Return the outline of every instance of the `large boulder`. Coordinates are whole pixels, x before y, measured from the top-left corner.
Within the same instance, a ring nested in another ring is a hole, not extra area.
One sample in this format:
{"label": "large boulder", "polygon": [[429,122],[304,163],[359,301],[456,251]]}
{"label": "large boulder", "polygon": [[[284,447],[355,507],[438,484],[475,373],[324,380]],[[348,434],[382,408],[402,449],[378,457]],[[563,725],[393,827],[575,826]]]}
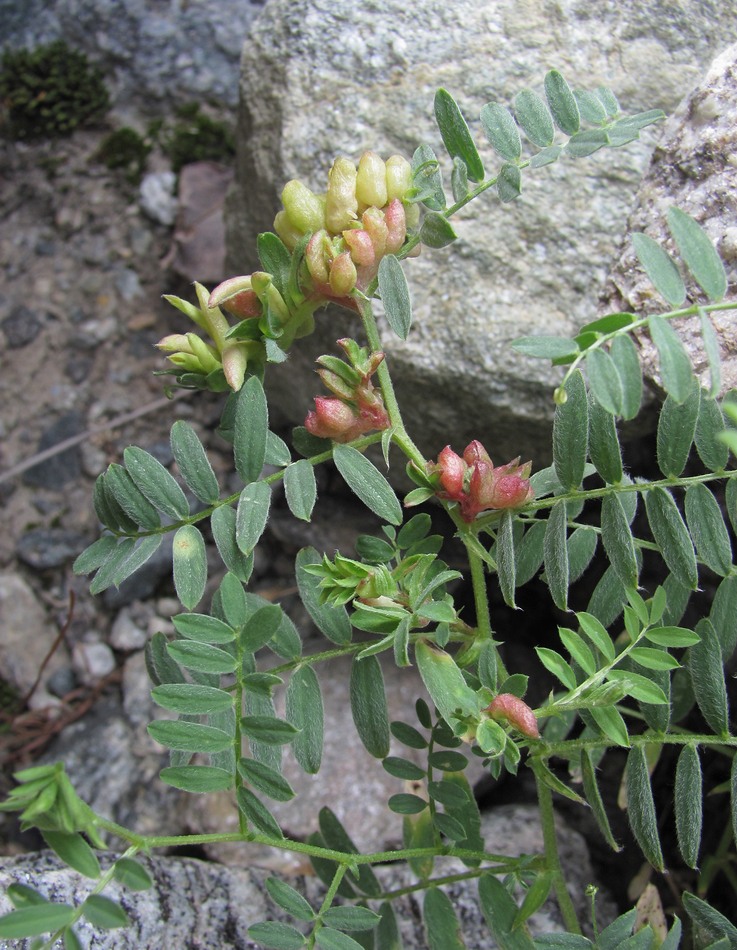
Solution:
{"label": "large boulder", "polygon": [[[498,167],[475,119],[490,99],[508,106],[522,87],[540,87],[546,70],[556,66],[575,87],[611,86],[628,112],[658,107],[672,112],[717,51],[737,37],[737,3],[697,2],[664,8],[643,0],[585,3],[567,0],[551,5],[538,0],[456,1],[420,0],[410,5],[394,0],[357,5],[345,0],[272,0],[254,25],[243,52],[237,181],[227,208],[231,273],[246,273],[255,266],[255,235],[271,228],[283,183],[298,176],[317,191],[324,190],[326,173],[336,153],[357,158],[364,149],[409,155],[421,141],[438,150],[447,184],[450,170],[432,115],[433,92],[441,85],[455,94],[491,171]],[[541,465],[549,451],[550,391],[558,375],[544,363],[517,356],[508,344],[518,336],[538,333],[569,334],[595,314],[597,296],[622,235],[631,202],[658,132],[647,130],[641,142],[523,174],[523,196],[506,207],[487,194],[458,214],[459,241],[443,251],[425,252],[406,266],[414,303],[415,327],[407,343],[386,335],[386,347],[410,428],[427,454],[433,455],[449,441],[460,448],[472,437],[481,438],[500,462],[520,453]],[[345,315],[322,316],[317,334],[296,347],[287,366],[271,373],[274,402],[293,423],[301,421],[319,384],[312,373],[314,357],[357,328]]]}

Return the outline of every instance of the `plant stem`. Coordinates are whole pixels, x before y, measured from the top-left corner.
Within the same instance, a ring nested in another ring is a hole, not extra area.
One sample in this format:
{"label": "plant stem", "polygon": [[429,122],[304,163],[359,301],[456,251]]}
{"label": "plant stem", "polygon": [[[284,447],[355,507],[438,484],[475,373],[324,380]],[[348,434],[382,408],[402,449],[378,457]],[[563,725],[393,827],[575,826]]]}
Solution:
{"label": "plant stem", "polygon": [[577,915],[567,888],[559,857],[555,825],[555,818],[551,790],[539,777],[534,769],[535,776],[541,825],[543,834],[544,849],[547,868],[553,875],[554,885],[556,895],[565,926],[571,933],[582,934]]}

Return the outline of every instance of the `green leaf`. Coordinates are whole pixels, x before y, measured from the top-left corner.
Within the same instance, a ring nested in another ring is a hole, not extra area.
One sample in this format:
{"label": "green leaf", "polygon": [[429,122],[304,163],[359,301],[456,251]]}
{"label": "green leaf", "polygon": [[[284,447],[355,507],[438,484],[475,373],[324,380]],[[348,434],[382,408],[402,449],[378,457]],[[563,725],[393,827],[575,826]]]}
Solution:
{"label": "green leaf", "polygon": [[699,558],[712,570],[721,576],[725,576],[730,572],[732,564],[732,552],[730,539],[719,505],[711,491],[702,483],[695,483],[687,489],[685,497],[685,507],[686,521]]}
{"label": "green leaf", "polygon": [[462,950],[465,946],[461,933],[460,925],[450,898],[440,888],[431,888],[426,891],[423,903],[423,917],[429,950]]}
{"label": "green leaf", "polygon": [[414,194],[413,201],[420,201],[432,210],[441,211],[445,208],[446,204],[441,175],[437,158],[433,150],[425,144],[421,144],[414,152],[412,162]]}
{"label": "green leaf", "polygon": [[713,601],[709,619],[715,630],[720,644],[723,661],[730,660],[737,644],[737,576],[732,575],[721,581]]}
{"label": "green leaf", "polygon": [[581,753],[581,769],[585,799],[590,806],[600,830],[608,844],[615,852],[621,851],[621,847],[614,838],[599,789],[596,777],[594,764],[590,752],[584,748]]}
{"label": "green leaf", "polygon": [[696,632],[701,636],[701,641],[690,648],[687,655],[687,664],[696,700],[704,718],[714,732],[720,735],[729,733],[729,712],[721,649],[717,634],[710,620],[703,619],[697,625]]}
{"label": "green leaf", "polygon": [[561,640],[566,649],[572,658],[581,668],[587,676],[592,676],[596,671],[598,666],[592,652],[581,636],[571,629],[559,627],[558,629]]}
{"label": "green leaf", "polygon": [[566,145],[566,152],[574,158],[586,157],[594,153],[609,144],[609,137],[606,131],[602,129],[594,129],[577,132],[571,137]]}
{"label": "green leaf", "polygon": [[178,789],[192,793],[201,794],[229,789],[233,787],[234,777],[229,771],[211,766],[197,765],[187,765],[183,766],[164,768],[160,773],[161,780],[167,784]]}
{"label": "green leaf", "polygon": [[543,148],[552,145],[555,133],[552,117],[543,100],[534,92],[528,89],[524,89],[516,95],[514,102],[514,110],[517,121],[532,144]]}
{"label": "green leaf", "polygon": [[288,250],[276,234],[269,232],[264,232],[257,235],[257,251],[262,270],[271,275],[274,283],[283,297],[287,294],[292,260],[292,256]]}
{"label": "green leaf", "polygon": [[322,559],[314,548],[304,548],[298,552],[295,564],[295,574],[301,600],[310,617],[323,634],[336,645],[344,645],[350,642],[352,635],[351,624],[345,607],[320,603],[320,579],[306,571],[307,567],[321,563]]}
{"label": "green leaf", "polygon": [[459,157],[465,164],[468,170],[468,177],[475,182],[481,182],[484,178],[484,167],[467,125],[454,98],[445,89],[441,88],[436,91],[434,99],[434,113],[445,147],[452,158]]}
{"label": "green leaf", "polygon": [[152,689],[151,695],[155,703],[161,707],[181,714],[196,715],[209,714],[233,708],[233,696],[228,692],[214,687],[183,683],[166,683]]}
{"label": "green leaf", "polygon": [[516,914],[513,929],[517,929],[529,919],[536,911],[540,909],[547,899],[553,886],[553,873],[548,871],[538,872],[533,882],[526,890],[523,902]]}
{"label": "green leaf", "polygon": [[148,674],[152,682],[156,686],[163,684],[184,683],[185,679],[182,669],[172,659],[166,650],[167,640],[163,633],[157,631],[145,646],[145,661]]}
{"label": "green leaf", "polygon": [[316,481],[312,464],[305,459],[301,459],[287,466],[284,472],[284,486],[287,503],[292,514],[297,518],[306,521],[310,521],[317,495]]}
{"label": "green leaf", "polygon": [[453,166],[451,174],[451,185],[454,201],[460,201],[466,198],[469,194],[468,175],[467,169],[465,164],[461,159],[457,157],[453,159]]}
{"label": "green leaf", "polygon": [[387,772],[394,777],[409,781],[414,781],[423,780],[426,775],[425,770],[409,760],[393,756],[388,756],[383,760],[382,765]]}
{"label": "green leaf", "polygon": [[617,367],[622,384],[623,399],[622,416],[625,420],[631,420],[638,414],[642,398],[643,386],[642,375],[637,348],[630,336],[624,334],[614,338],[610,347],[610,354]]}
{"label": "green leaf", "polygon": [[152,535],[138,540],[126,558],[119,562],[112,576],[112,582],[114,586],[118,587],[129,577],[149,561],[159,549],[163,540],[163,535]]}
{"label": "green leaf", "polygon": [[433,211],[428,211],[425,216],[420,229],[420,239],[423,244],[434,249],[440,249],[447,246],[456,240],[457,236],[451,224],[443,214]]}
{"label": "green leaf", "polygon": [[208,615],[192,613],[184,613],[172,617],[172,622],[176,630],[182,637],[204,643],[222,644],[232,642],[235,638],[235,633],[232,628],[222,621]]}
{"label": "green leaf", "polygon": [[312,921],[315,917],[315,913],[312,907],[302,895],[286,882],[276,877],[268,877],[265,882],[266,889],[274,902],[291,916],[304,921]]}
{"label": "green leaf", "polygon": [[334,446],[333,459],[336,467],[348,485],[361,501],[382,520],[394,525],[400,525],[403,519],[401,504],[387,480],[369,460],[356,449],[348,445],[338,444]]}
{"label": "green leaf", "polygon": [[390,724],[390,730],[393,736],[403,744],[414,749],[423,750],[428,747],[428,743],[424,736],[416,729],[408,724],[398,721],[392,721]]}
{"label": "green leaf", "polygon": [[625,587],[637,587],[638,565],[634,542],[627,517],[620,498],[617,494],[611,493],[604,496],[602,503],[601,521],[602,541],[612,567]]}
{"label": "green leaf", "polygon": [[695,445],[699,456],[708,470],[712,472],[719,472],[726,468],[729,458],[729,448],[720,440],[720,434],[726,429],[723,414],[718,402],[702,391],[695,433]]}
{"label": "green leaf", "polygon": [[194,753],[217,753],[230,747],[233,743],[233,737],[223,730],[202,724],[182,721],[160,720],[148,724],[147,730],[154,740],[167,748]]}
{"label": "green leaf", "polygon": [[266,604],[254,612],[247,621],[241,634],[241,644],[244,650],[249,653],[255,653],[275,637],[285,616],[279,604]]}
{"label": "green leaf", "polygon": [[237,522],[236,512],[228,505],[222,505],[214,510],[210,519],[212,533],[220,556],[227,569],[243,583],[247,583],[250,578],[253,568],[253,554],[243,554],[236,542]]}
{"label": "green leaf", "polygon": [[563,488],[567,490],[575,490],[580,487],[584,474],[588,448],[588,401],[585,383],[580,371],[575,371],[566,383],[565,390],[567,397],[565,403],[556,405],[553,429],[553,457],[556,474]]}
{"label": "green leaf", "polygon": [[189,504],[180,486],[164,466],[149,453],[135,446],[130,446],[124,450],[124,460],[127,471],[138,488],[153,506],[176,521],[186,519],[190,513]]}
{"label": "green leaf", "polygon": [[594,348],[589,351],[586,358],[586,367],[592,393],[597,403],[609,413],[613,415],[621,415],[624,403],[623,388],[617,365],[609,354],[601,348]]}
{"label": "green leaf", "polygon": [[569,567],[568,550],[566,542],[567,532],[567,521],[566,502],[562,500],[555,503],[548,519],[544,539],[544,559],[546,579],[554,602],[559,609],[567,611],[567,603],[569,580]]}
{"label": "green leaf", "polygon": [[168,645],[167,650],[176,662],[186,669],[207,673],[224,674],[234,672],[238,664],[235,656],[210,644],[184,640],[178,640]]}
{"label": "green leaf", "polygon": [[78,833],[67,833],[60,831],[42,830],[42,834],[47,844],[59,857],[63,862],[84,876],[95,879],[100,876],[101,870],[97,857],[87,841]]}
{"label": "green leaf", "polygon": [[677,477],[681,475],[688,459],[694,437],[700,402],[700,389],[694,384],[688,396],[680,404],[669,395],[666,399],[659,415],[657,435],[657,458],[659,467],[666,477]]}
{"label": "green leaf", "polygon": [[577,619],[583,632],[586,634],[608,663],[614,662],[615,654],[615,650],[610,636],[603,624],[600,622],[598,618],[587,612],[581,612],[576,614]]}
{"label": "green leaf", "polygon": [[511,511],[507,511],[502,514],[497,533],[496,553],[498,576],[500,588],[505,601],[510,607],[515,607],[516,565],[514,537],[514,517]]}
{"label": "green leaf", "polygon": [[652,341],[658,351],[662,384],[667,393],[678,403],[684,402],[691,392],[694,379],[690,360],[678,335],[669,322],[660,316],[651,316],[648,322],[649,329]]}
{"label": "green leaf", "polygon": [[125,514],[137,525],[147,530],[154,530],[160,526],[160,516],[154,507],[142,493],[124,467],[118,464],[111,464],[105,474],[105,490],[109,492]]}
{"label": "green leaf", "polygon": [[477,715],[479,707],[479,701],[475,693],[467,684],[460,669],[449,654],[426,641],[420,639],[415,646],[416,661],[422,679],[434,703],[441,715],[449,725],[455,717],[456,712],[460,710],[461,715]]}
{"label": "green leaf", "polygon": [[727,936],[732,949],[737,948],[737,927],[723,915],[712,907],[705,901],[685,891],[682,897],[684,907],[694,923],[700,928],[706,931],[711,938],[718,939]]}
{"label": "green leaf", "polygon": [[275,769],[264,763],[254,759],[240,758],[238,765],[238,769],[243,778],[253,786],[257,791],[277,801],[288,801],[295,797],[295,792],[285,778]]}
{"label": "green leaf", "polygon": [[267,434],[267,438],[265,462],[268,465],[273,465],[279,467],[285,467],[289,465],[291,461],[291,453],[289,448],[285,442],[270,429]]}
{"label": "green leaf", "polygon": [[379,661],[374,655],[360,659],[354,658],[351,666],[350,693],[351,710],[356,729],[365,748],[373,757],[381,759],[388,755],[390,744],[388,717],[383,675]]}
{"label": "green leaf", "polygon": [[67,904],[47,903],[42,905],[37,904],[12,911],[0,917],[0,938],[18,939],[40,935],[62,929],[71,923],[75,913],[75,908]]}
{"label": "green leaf", "polygon": [[507,203],[517,198],[521,192],[521,174],[519,169],[516,165],[509,163],[504,163],[499,171],[497,178],[496,185],[498,197],[503,203]]}
{"label": "green leaf", "polygon": [[248,937],[269,950],[300,950],[304,947],[305,937],[295,928],[288,924],[276,921],[268,921],[254,924],[248,928]]}
{"label": "green leaf", "polygon": [[603,101],[596,93],[577,89],[573,93],[580,113],[581,119],[591,124],[600,125],[607,121],[608,113]]}
{"label": "green leaf", "polygon": [[239,475],[246,485],[259,479],[265,460],[268,426],[268,411],[266,397],[260,380],[255,376],[250,376],[242,387],[236,397],[234,440],[233,444],[235,464]]}
{"label": "green leaf", "polygon": [[[326,847],[349,854],[358,854],[358,849],[333,811],[329,807],[324,807],[320,810],[318,818],[320,831]],[[352,877],[353,882],[364,894],[373,897],[381,896],[382,888],[371,867],[364,864],[357,867],[357,877]]]}
{"label": "green leaf", "polygon": [[702,780],[701,767],[697,747],[685,744],[679,756],[676,771],[673,799],[675,807],[676,827],[679,848],[686,864],[693,869],[697,867],[702,828]]}
{"label": "green leaf", "polygon": [[402,339],[407,339],[412,324],[412,309],[409,289],[403,269],[398,259],[393,254],[387,254],[381,260],[378,271],[378,286],[387,321],[394,332]]}
{"label": "green leaf", "polygon": [[676,207],[670,207],[667,214],[668,225],[675,242],[687,267],[701,288],[711,300],[718,301],[724,297],[727,287],[727,281],[724,266],[707,234],[693,218]]}
{"label": "green leaf", "polygon": [[136,891],[141,891],[149,889],[153,886],[153,881],[147,870],[137,861],[130,858],[121,857],[115,862],[114,869],[114,878],[123,886],[129,890]]}
{"label": "green leaf", "polygon": [[380,907],[380,915],[381,919],[375,931],[375,945],[382,950],[402,950],[403,946],[398,923],[392,904],[388,901],[384,901]]}
{"label": "green leaf", "polygon": [[236,514],[236,543],[242,553],[250,555],[261,537],[267,523],[271,501],[271,487],[266,481],[256,481],[246,485],[240,494]]}
{"label": "green leaf", "polygon": [[534,950],[535,945],[525,926],[513,930],[518,911],[516,903],[503,884],[493,874],[487,873],[480,877],[478,885],[479,899],[484,917],[497,943],[502,950]]}
{"label": "green leaf", "polygon": [[576,685],[576,678],[572,668],[559,653],[551,649],[543,647],[535,647],[535,651],[543,665],[569,689],[575,689]]}
{"label": "green leaf", "polygon": [[348,935],[329,927],[323,927],[316,933],[316,944],[324,950],[365,950],[358,942]]}
{"label": "green leaf", "polygon": [[679,582],[694,591],[698,585],[698,573],[694,549],[688,532],[671,494],[663,488],[657,487],[644,493],[648,521],[665,563]]}
{"label": "green leaf", "polygon": [[251,739],[264,744],[277,746],[291,743],[298,733],[298,729],[290,722],[270,716],[247,715],[241,718],[241,728],[243,733]]}
{"label": "green leaf", "polygon": [[19,909],[30,906],[38,906],[51,903],[42,894],[30,887],[22,884],[15,883],[9,885],[6,891],[6,895],[12,903],[14,908]]}
{"label": "green leaf", "polygon": [[709,365],[710,375],[710,382],[709,395],[714,398],[719,394],[722,384],[720,348],[720,342],[712,321],[705,312],[700,311],[699,318],[704,351]]}
{"label": "green leaf", "polygon": [[539,168],[544,167],[557,161],[564,149],[560,146],[554,145],[544,148],[531,158],[530,165],[531,168]]}
{"label": "green leaf", "polygon": [[117,548],[118,539],[111,535],[105,534],[84,550],[75,560],[72,568],[75,575],[86,575],[102,567]]}
{"label": "green leaf", "polygon": [[534,522],[526,531],[521,541],[516,547],[516,574],[515,581],[517,586],[522,586],[535,576],[543,561],[543,547],[547,524],[547,522]]}
{"label": "green leaf", "polygon": [[237,789],[237,800],[239,808],[250,822],[263,834],[273,838],[283,838],[283,834],[278,823],[267,807],[248,789],[242,786]]}
{"label": "green leaf", "polygon": [[639,665],[647,669],[657,671],[667,671],[677,669],[681,666],[676,659],[662,649],[656,649],[645,647],[634,647],[629,654],[630,658]]}
{"label": "green leaf", "polygon": [[592,398],[589,407],[589,455],[597,471],[607,484],[617,484],[622,481],[623,472],[621,452],[615,420],[611,414]]}
{"label": "green leaf", "polygon": [[207,579],[207,563],[205,545],[201,532],[193,525],[184,525],[175,532],[173,543],[173,577],[178,598],[187,610],[193,610],[203,597]]}
{"label": "green leaf", "polygon": [[567,82],[557,70],[551,70],[545,75],[544,86],[547,101],[555,123],[566,135],[572,136],[578,131],[580,124],[580,117],[578,107],[574,96]]}
{"label": "green leaf", "polygon": [[571,339],[562,337],[539,335],[519,338],[513,341],[512,348],[525,355],[538,358],[555,359],[561,359],[571,356],[575,356],[579,351],[578,343]]}
{"label": "green leaf", "polygon": [[630,751],[627,758],[626,775],[627,809],[630,826],[637,841],[645,857],[656,870],[664,871],[664,862],[659,839],[656,814],[644,750],[641,746],[635,746]]}
{"label": "green leaf", "polygon": [[569,563],[569,585],[583,575],[593,559],[598,543],[598,536],[595,530],[587,526],[580,526],[574,530],[567,540]]}
{"label": "green leaf", "polygon": [[511,162],[517,162],[521,154],[521,143],[519,133],[513,117],[509,110],[495,102],[490,102],[483,107],[480,114],[480,120],[483,131],[488,141],[499,155],[505,160]]}
{"label": "green leaf", "polygon": [[294,755],[303,770],[309,774],[316,774],[320,768],[323,744],[324,718],[323,706],[319,682],[311,666],[301,666],[293,673],[289,681],[286,692],[286,718],[300,731],[291,744]]}
{"label": "green leaf", "polygon": [[645,637],[652,642],[668,648],[678,648],[691,646],[701,641],[699,635],[687,629],[675,626],[665,626],[663,627],[654,627],[645,631]]}
{"label": "green leaf", "polygon": [[686,288],[676,264],[663,248],[655,241],[644,233],[634,232],[632,236],[632,241],[636,256],[655,288],[667,303],[674,307],[680,307],[686,299]]}
{"label": "green leaf", "polygon": [[321,916],[324,922],[337,930],[346,931],[365,931],[374,929],[378,925],[380,918],[378,914],[365,907],[357,906],[332,906]]}
{"label": "green leaf", "polygon": [[591,717],[604,735],[617,745],[626,748],[630,745],[628,732],[625,721],[616,708],[612,707],[592,707],[589,711]]}
{"label": "green leaf", "polygon": [[657,705],[668,703],[668,699],[661,688],[649,678],[630,670],[616,669],[610,671],[607,675],[608,681],[620,683],[626,694],[641,702]]}
{"label": "green leaf", "polygon": [[83,915],[96,927],[104,929],[112,929],[129,926],[130,922],[127,914],[118,903],[102,895],[92,893],[84,902],[82,906]]}

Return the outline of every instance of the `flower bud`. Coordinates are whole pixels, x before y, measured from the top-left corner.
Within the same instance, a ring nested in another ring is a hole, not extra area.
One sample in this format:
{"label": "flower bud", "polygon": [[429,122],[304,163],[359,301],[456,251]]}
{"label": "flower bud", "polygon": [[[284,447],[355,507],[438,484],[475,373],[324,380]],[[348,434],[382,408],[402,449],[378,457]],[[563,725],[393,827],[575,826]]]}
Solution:
{"label": "flower bud", "polygon": [[338,398],[314,397],[315,411],[309,412],[305,422],[305,427],[312,435],[322,438],[328,438],[337,441],[350,441],[354,436],[352,434],[359,422],[358,414],[349,406]]}
{"label": "flower bud", "polygon": [[311,233],[325,226],[323,201],[299,180],[292,179],[284,187],[281,194],[282,202],[289,221],[294,228],[301,234]]}
{"label": "flower bud", "polygon": [[533,711],[523,700],[512,694],[499,694],[492,702],[486,710],[490,717],[496,721],[506,722],[523,735],[533,739],[541,738],[536,718]]}
{"label": "flower bud", "polygon": [[360,229],[349,229],[342,232],[343,238],[349,249],[353,261],[357,266],[370,267],[374,265],[376,258],[374,246],[367,231]]}
{"label": "flower bud", "polygon": [[356,196],[356,182],[357,170],[355,165],[348,158],[337,158],[334,163],[329,173],[328,189],[326,197],[325,218],[327,229],[335,235],[349,228],[357,216],[358,202]]}
{"label": "flower bud", "polygon": [[211,292],[208,302],[208,308],[221,307],[234,316],[240,319],[248,319],[262,315],[262,306],[256,294],[251,287],[251,275],[231,278],[221,283]]}
{"label": "flower bud", "polygon": [[302,236],[302,234],[291,222],[285,210],[280,210],[276,215],[273,224],[274,231],[282,241],[289,251],[293,251]]}
{"label": "flower bud", "polygon": [[374,248],[376,258],[379,259],[386,253],[386,246],[388,234],[388,228],[382,212],[378,208],[371,207],[366,210],[362,216],[362,224],[364,229],[369,235]]}
{"label": "flower bud", "polygon": [[387,228],[386,253],[394,254],[401,248],[404,243],[406,236],[406,216],[404,207],[401,201],[395,198],[391,200],[384,210],[384,218]]}
{"label": "flower bud", "polygon": [[464,475],[466,468],[462,458],[447,445],[438,455],[437,470],[440,474],[440,482],[444,490],[452,499],[457,500],[462,495]]}
{"label": "flower bud", "polygon": [[290,313],[281,295],[276,287],[270,274],[261,271],[255,272],[251,275],[251,281],[252,287],[262,304],[269,307],[272,313],[280,323],[284,323],[289,319]]}
{"label": "flower bud", "polygon": [[393,155],[385,162],[387,199],[391,200],[396,198],[402,200],[412,184],[412,170],[410,162],[402,156],[398,155]]}
{"label": "flower bud", "polygon": [[337,256],[330,267],[329,282],[332,292],[339,297],[346,296],[356,287],[357,274],[356,267],[352,260],[349,252],[345,251]]}
{"label": "flower bud", "polygon": [[321,285],[327,285],[329,280],[328,260],[329,238],[326,230],[322,229],[314,233],[308,242],[305,251],[305,260],[310,275],[315,282]]}
{"label": "flower bud", "polygon": [[248,362],[248,343],[237,341],[227,343],[222,355],[222,366],[226,381],[233,392],[238,392],[242,387]]}
{"label": "flower bud", "polygon": [[463,455],[464,460],[470,467],[477,462],[482,462],[493,467],[490,457],[481,442],[475,439],[465,449]]}
{"label": "flower bud", "polygon": [[365,206],[374,206],[382,209],[387,202],[387,183],[386,164],[376,152],[368,151],[362,155],[358,165],[356,183],[356,196],[359,202]]}
{"label": "flower bud", "polygon": [[186,334],[170,334],[161,339],[155,346],[163,352],[175,352],[180,351],[188,353],[192,351]]}
{"label": "flower bud", "polygon": [[198,336],[194,333],[188,333],[186,335],[190,348],[189,352],[193,353],[199,361],[205,373],[209,373],[219,368],[221,364],[215,351]]}

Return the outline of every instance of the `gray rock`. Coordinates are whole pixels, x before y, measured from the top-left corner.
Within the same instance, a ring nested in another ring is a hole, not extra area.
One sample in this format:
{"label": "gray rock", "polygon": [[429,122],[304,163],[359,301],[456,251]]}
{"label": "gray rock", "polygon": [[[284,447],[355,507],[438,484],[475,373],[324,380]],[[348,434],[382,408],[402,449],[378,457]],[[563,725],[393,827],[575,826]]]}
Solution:
{"label": "gray rock", "polygon": [[[51,458],[39,463],[26,471],[23,476],[23,482],[27,485],[53,490],[58,490],[68,483],[77,479],[80,473],[80,451],[78,445],[74,445],[56,454]],[[84,420],[79,412],[72,411],[65,414],[45,429],[39,440],[38,451],[42,452],[84,431]]]}
{"label": "gray rock", "polygon": [[[718,249],[726,266],[729,286],[726,298],[733,297],[737,280],[737,171],[733,157],[737,154],[737,45],[733,45],[716,59],[703,79],[668,121],[637,195],[636,205],[629,220],[623,250],[610,275],[601,307],[602,313],[636,309],[642,315],[671,309],[656,293],[636,260],[630,238],[633,231],[643,231],[671,252],[675,250],[667,226],[666,214],[668,207],[675,206],[692,215],[703,227]],[[732,312],[727,311],[712,317],[720,341],[722,362],[722,394],[737,386],[737,330]],[[709,388],[710,380],[698,316],[677,321],[677,329],[705,387]],[[658,387],[660,380],[656,356],[649,338],[642,336],[641,344],[647,379]],[[692,281],[685,306],[706,299]]]}
{"label": "gray rock", "polygon": [[[450,169],[431,116],[435,88],[449,88],[470,120],[491,174],[498,168],[475,117],[489,99],[509,105],[521,87],[540,87],[547,68],[558,67],[574,86],[611,85],[627,112],[657,107],[672,111],[716,52],[737,37],[737,3],[700,2],[667,10],[644,0],[583,4],[570,0],[551,5],[533,0],[498,0],[482,4],[467,0],[450,5],[433,0],[420,0],[410,7],[396,0],[360,5],[341,0],[273,0],[253,27],[243,55],[237,184],[227,207],[231,273],[244,273],[243,249],[251,253],[258,232],[271,227],[281,188],[289,178],[300,177],[317,191],[324,190],[327,170],[336,153],[357,158],[364,149],[410,155],[423,140],[438,150],[447,183]],[[458,449],[474,436],[485,440],[493,458],[503,461],[520,453],[541,465],[548,455],[552,387],[560,376],[542,361],[523,358],[508,346],[518,336],[537,333],[570,334],[595,314],[598,292],[624,229],[627,214],[656,133],[647,132],[642,143],[523,174],[523,197],[505,207],[487,194],[457,216],[458,243],[440,252],[425,252],[406,267],[414,304],[415,328],[405,344],[386,334],[385,345],[409,426],[424,451],[433,457],[451,438]],[[317,335],[294,348],[287,371],[272,371],[272,397],[287,417],[297,422],[315,388],[312,360],[357,326],[349,317],[321,316]]]}
{"label": "gray rock", "polygon": [[80,680],[87,685],[94,685],[107,676],[116,668],[115,656],[107,644],[100,642],[79,642],[74,645],[72,652],[72,658],[73,666]]}
{"label": "gray rock", "polygon": [[24,305],[20,305],[7,317],[0,323],[8,348],[15,349],[23,347],[33,342],[42,330],[43,324],[38,318],[34,310]]}
{"label": "gray rock", "polygon": [[122,651],[133,651],[143,649],[148,638],[146,627],[149,620],[146,619],[143,625],[139,624],[130,608],[123,608],[114,619],[111,629],[109,639],[110,644],[114,649]]}
{"label": "gray rock", "polygon": [[3,45],[31,47],[59,38],[85,53],[103,69],[114,102],[125,109],[134,104],[148,112],[161,112],[183,103],[206,99],[232,107],[236,104],[238,65],[241,46],[251,23],[261,4],[256,0],[220,0],[215,4],[169,2],[152,5],[144,0],[30,0],[21,4],[14,0],[0,0],[0,21],[3,25]]}
{"label": "gray rock", "polygon": [[151,172],[143,177],[139,189],[139,197],[142,210],[155,221],[166,226],[171,226],[175,218],[177,206],[177,201],[175,193],[176,176],[172,171]]}
{"label": "gray rock", "polygon": [[44,570],[60,567],[76,558],[86,545],[88,540],[86,536],[77,531],[61,528],[39,528],[26,532],[19,541],[16,547],[16,554],[19,560],[36,570]]}

